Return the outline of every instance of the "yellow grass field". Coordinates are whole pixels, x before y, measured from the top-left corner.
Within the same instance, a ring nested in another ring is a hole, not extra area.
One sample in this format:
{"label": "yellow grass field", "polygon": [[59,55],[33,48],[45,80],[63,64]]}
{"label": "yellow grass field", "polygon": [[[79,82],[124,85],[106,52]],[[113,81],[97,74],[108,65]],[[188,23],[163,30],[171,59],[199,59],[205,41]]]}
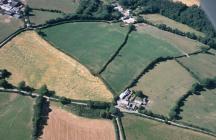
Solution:
{"label": "yellow grass field", "polygon": [[199,7],[200,3],[200,0],[172,0],[175,2],[181,2],[187,5],[187,6],[198,5]]}
{"label": "yellow grass field", "polygon": [[149,102],[146,108],[156,113],[161,114],[168,116],[169,112],[173,108],[177,101],[180,97],[187,93],[192,86],[192,85],[196,80],[192,78],[192,76],[182,67],[181,67],[176,61],[173,60],[165,62],[159,64],[152,70],[142,77],[134,88],[134,90],[142,90],[145,95],[149,96]]}
{"label": "yellow grass field", "polygon": [[166,17],[159,14],[145,14],[147,15],[143,15],[143,16],[146,20],[151,22],[155,25],[160,24],[165,24],[170,27],[174,29],[176,28],[180,30],[180,31],[187,32],[195,33],[196,35],[204,37],[205,35],[205,34],[196,30],[192,28],[187,25],[180,23]]}
{"label": "yellow grass field", "polygon": [[44,129],[43,134],[41,138],[43,140],[115,140],[115,134],[114,127],[112,123],[112,121],[104,120],[89,119],[76,116],[71,113],[67,112],[66,111],[56,107],[51,107],[52,110],[49,116],[48,122]]}
{"label": "yellow grass field", "polygon": [[38,35],[34,32],[30,31],[21,34],[8,43],[4,47],[0,49],[0,57],[1,55],[0,64],[0,68],[4,68],[12,73],[10,80],[13,84],[16,84],[23,80],[27,82],[31,86],[35,88],[39,87],[43,84],[47,84],[48,88],[55,91],[57,95],[63,96],[75,99],[87,100],[89,99],[93,100],[106,101],[112,101],[112,94],[100,80],[100,79],[94,76],[82,65],[65,54],[60,52],[45,41]]}

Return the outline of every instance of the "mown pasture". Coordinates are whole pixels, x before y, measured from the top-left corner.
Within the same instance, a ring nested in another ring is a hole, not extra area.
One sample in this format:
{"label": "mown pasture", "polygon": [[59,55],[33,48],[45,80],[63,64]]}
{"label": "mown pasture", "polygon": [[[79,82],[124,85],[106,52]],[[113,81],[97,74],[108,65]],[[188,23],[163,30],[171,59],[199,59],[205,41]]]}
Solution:
{"label": "mown pasture", "polygon": [[[51,10],[58,10],[66,14],[72,13],[76,13],[75,12],[79,4],[79,1],[77,0],[28,0],[27,3],[31,8]],[[30,16],[30,21],[34,24],[38,25],[39,24],[43,24],[47,21],[51,19],[55,19],[63,16],[62,13],[57,13],[45,11],[32,10],[34,11],[31,12],[32,16]]]}
{"label": "mown pasture", "polygon": [[212,78],[216,76],[216,59],[215,55],[203,54],[197,54],[199,55],[195,55],[188,57],[190,58],[182,58],[178,59],[180,62],[196,75],[199,80],[203,80],[207,78]]}
{"label": "mown pasture", "polygon": [[33,10],[32,16],[28,17],[30,18],[30,22],[34,25],[36,25],[43,24],[52,19],[55,19],[59,17],[63,17],[63,14],[59,13],[50,12],[35,10]]}
{"label": "mown pasture", "polygon": [[209,47],[195,40],[190,39],[183,36],[182,36],[165,31],[159,29],[155,27],[145,24],[137,24],[137,28],[138,30],[150,35],[154,36],[154,37],[162,40],[168,42],[180,50],[185,53],[193,53],[202,49],[200,48]]}
{"label": "mown pasture", "polygon": [[6,16],[0,15],[0,30],[1,28],[0,33],[0,42],[4,40],[7,37],[13,33],[20,28],[23,27],[23,24],[21,20],[14,19],[10,17]]}
{"label": "mown pasture", "polygon": [[154,121],[146,119],[136,116],[126,114],[122,119],[124,129],[126,134],[127,140],[215,140],[215,138],[204,134],[195,132],[190,130],[180,128],[168,125]]}
{"label": "mown pasture", "polygon": [[215,111],[216,105],[216,90],[210,90],[206,91],[202,91],[200,94],[202,95],[194,95],[189,97],[182,108],[183,111],[182,111],[180,115],[183,118],[180,121],[186,122],[200,127],[208,129],[216,133],[216,109]]}
{"label": "mown pasture", "polygon": [[201,36],[204,37],[205,35],[204,33],[197,31],[196,30],[192,28],[187,25],[180,23],[166,17],[159,14],[147,14],[142,16],[148,21],[154,24],[155,25],[161,24],[165,24],[170,27],[174,29],[179,29],[180,31],[187,32],[195,33],[197,36]]}
{"label": "mown pasture", "polygon": [[116,58],[110,63],[106,69],[102,74],[102,76],[105,80],[112,88],[116,93],[118,93],[125,89],[144,69],[154,60],[160,57],[177,56],[183,55],[181,52],[170,44],[160,39],[158,39],[152,36],[139,31],[136,31],[131,33],[127,42],[127,43]]}
{"label": "mown pasture", "polygon": [[169,60],[171,61],[164,62],[159,64],[152,70],[140,78],[137,84],[133,89],[137,91],[143,91],[144,94],[149,97],[149,102],[146,109],[150,110],[155,113],[165,115],[163,116],[168,116],[168,115],[170,111],[175,105],[178,99],[185,94],[190,90],[192,86],[196,81],[185,69],[174,60]]}
{"label": "mown pasture", "polygon": [[21,96],[15,93],[8,93],[0,92],[0,135],[2,140],[30,140],[32,135],[32,126],[33,108],[33,101],[31,98],[27,97]]}
{"label": "mown pasture", "polygon": [[118,48],[123,42],[125,38],[128,28],[124,27],[120,27],[119,23],[113,24],[104,23],[96,22],[78,22],[76,23],[69,23],[56,26],[44,29],[45,30],[41,30],[46,34],[45,39],[52,43],[55,47],[74,57],[80,62],[85,65],[92,71],[95,73],[99,71],[102,67],[115,52]]}
{"label": "mown pasture", "polygon": [[25,32],[19,35],[13,39],[3,47],[0,50],[0,57],[1,55],[0,64],[0,68],[4,68],[13,73],[9,80],[12,84],[16,85],[23,80],[32,87],[37,88],[44,84],[46,84],[50,90],[54,90],[57,95],[75,99],[87,100],[110,101],[112,100],[112,94],[100,80],[99,78],[92,75],[85,67],[75,60],[70,57],[59,51],[53,47],[34,32],[30,31],[29,32]]}

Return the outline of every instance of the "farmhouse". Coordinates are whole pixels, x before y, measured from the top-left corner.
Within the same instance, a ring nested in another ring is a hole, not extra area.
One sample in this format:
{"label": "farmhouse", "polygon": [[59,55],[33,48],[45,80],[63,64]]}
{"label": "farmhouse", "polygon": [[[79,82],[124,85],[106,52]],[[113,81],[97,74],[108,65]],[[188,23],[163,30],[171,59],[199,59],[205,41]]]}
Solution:
{"label": "farmhouse", "polygon": [[20,18],[22,15],[23,9],[24,11],[24,6],[20,1],[16,0],[0,0],[0,13],[4,15],[7,15],[12,16],[18,18]]}
{"label": "farmhouse", "polygon": [[139,96],[135,95],[135,92],[130,90],[131,89],[128,89],[126,90],[122,93],[119,95],[119,100],[117,101],[117,105],[118,107],[130,110],[136,110],[140,108],[141,107],[145,107],[147,105],[148,101],[147,97],[146,96],[142,97],[137,97]]}

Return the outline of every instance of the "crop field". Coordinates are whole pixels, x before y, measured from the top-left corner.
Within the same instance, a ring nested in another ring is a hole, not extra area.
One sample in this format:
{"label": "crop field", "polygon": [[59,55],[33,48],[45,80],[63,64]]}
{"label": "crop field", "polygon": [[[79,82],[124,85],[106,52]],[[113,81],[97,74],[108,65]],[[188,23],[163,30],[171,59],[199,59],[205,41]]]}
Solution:
{"label": "crop field", "polygon": [[78,22],[76,23],[72,23],[64,24],[42,30],[48,36],[44,37],[50,42],[57,48],[76,58],[80,62],[86,66],[92,71],[95,73],[99,71],[101,68],[115,52],[118,48],[123,42],[125,38],[128,28],[120,27],[119,23],[115,24],[102,23],[90,22]]}
{"label": "crop field", "polygon": [[200,80],[202,80],[208,78],[212,78],[216,76],[216,59],[215,55],[201,54],[197,54],[199,55],[194,55],[188,58],[182,58],[178,60],[182,63],[183,63],[183,65],[190,69],[199,79]]}
{"label": "crop field", "polygon": [[166,17],[159,14],[147,14],[143,16],[146,20],[151,22],[155,25],[160,24],[165,24],[170,27],[174,29],[176,28],[184,32],[189,32],[194,33],[198,36],[200,36],[204,37],[205,35],[204,33],[197,31],[196,30],[192,28],[187,25],[180,23]]}
{"label": "crop field", "polygon": [[105,80],[113,89],[116,93],[120,92],[130,84],[136,76],[140,74],[151,62],[157,58],[161,57],[174,56],[179,56],[183,54],[177,49],[170,44],[162,40],[155,38],[154,37],[149,35],[142,32],[136,31],[138,32],[132,32],[125,47],[121,50],[118,56],[110,63],[106,69],[102,74],[102,76]]}
{"label": "crop field", "polygon": [[198,126],[203,127],[201,128],[206,128],[216,133],[216,109],[215,111],[216,105],[216,90],[207,90],[209,91],[205,91],[201,92],[201,95],[194,95],[189,97],[186,102],[184,106],[183,108],[182,106],[183,112],[181,112],[182,121]]}
{"label": "crop field", "polygon": [[137,116],[129,115],[128,114],[124,117],[122,118],[123,126],[126,134],[127,140],[215,140],[215,138],[210,136],[199,133],[192,131],[168,125],[154,121],[142,118]]}
{"label": "crop field", "polygon": [[7,16],[4,16],[0,15],[0,30],[1,28],[0,33],[0,42],[2,41],[11,34],[17,30],[21,27],[23,27],[23,22],[22,24],[21,20],[13,19]]}
{"label": "crop field", "polygon": [[115,136],[114,127],[112,123],[112,121],[104,120],[89,119],[76,116],[71,113],[65,111],[61,109],[56,107],[52,107],[52,112],[50,112],[48,121],[48,125],[45,126],[44,131],[42,136],[42,140],[115,140]]}
{"label": "crop field", "polygon": [[47,12],[43,11],[33,10],[33,14],[34,15],[30,16],[30,20],[32,24],[37,25],[46,23],[46,21],[53,19],[55,19],[59,17],[60,17],[64,16],[60,13]]}
{"label": "crop field", "polygon": [[112,94],[98,78],[92,75],[86,68],[76,61],[70,57],[60,52],[45,41],[38,35],[34,32],[29,31],[21,34],[12,40],[2,48],[0,50],[0,57],[1,55],[0,64],[0,68],[4,68],[11,72],[12,75],[9,81],[16,85],[18,83],[23,80],[27,82],[31,86],[35,88],[39,87],[43,84],[47,84],[48,88],[55,91],[57,95],[71,98],[76,99],[88,100],[89,99],[103,101],[112,101]]}
{"label": "crop field", "polygon": [[167,61],[159,64],[152,70],[146,74],[142,77],[140,79],[137,84],[133,89],[137,91],[143,91],[143,93],[149,97],[149,102],[147,108],[149,110],[158,114],[163,114],[161,115],[167,116],[176,103],[178,99],[189,91],[192,86],[192,85],[196,80],[192,78],[192,76],[182,67],[176,62],[176,61],[172,60],[171,61]]}
{"label": "crop field", "polygon": [[200,50],[201,47],[207,47],[207,46],[197,41],[187,38],[183,36],[178,35],[165,31],[159,29],[155,27],[145,24],[137,24],[137,28],[138,30],[150,35],[154,36],[154,37],[168,42],[183,52],[188,53],[192,53]]}
{"label": "crop field", "polygon": [[29,140],[31,139],[32,127],[33,107],[33,100],[27,97],[24,97],[17,94],[12,93],[8,93],[0,92],[0,135],[2,140]]}

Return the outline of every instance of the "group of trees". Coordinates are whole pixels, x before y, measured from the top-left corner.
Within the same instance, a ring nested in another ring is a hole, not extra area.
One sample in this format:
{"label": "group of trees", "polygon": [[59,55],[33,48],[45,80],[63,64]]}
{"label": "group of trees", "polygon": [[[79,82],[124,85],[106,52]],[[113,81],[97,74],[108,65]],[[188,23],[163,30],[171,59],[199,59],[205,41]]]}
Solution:
{"label": "group of trees", "polygon": [[7,82],[9,81],[5,80],[11,76],[11,73],[5,69],[1,69],[3,70],[0,70],[0,87],[7,88],[12,88],[13,86],[9,83]]}
{"label": "group of trees", "polygon": [[[158,13],[176,21],[190,26],[191,27],[206,34],[206,38],[199,38],[199,40],[205,44],[209,45],[211,48],[215,48],[216,50],[216,33],[211,23],[208,19],[203,10],[196,6],[188,7],[184,4],[180,3],[175,3],[171,1],[167,0],[119,0],[120,4],[133,10],[134,10],[135,14],[143,14],[154,13]],[[190,36],[189,33],[188,36]],[[194,37],[193,34],[192,37]]]}

